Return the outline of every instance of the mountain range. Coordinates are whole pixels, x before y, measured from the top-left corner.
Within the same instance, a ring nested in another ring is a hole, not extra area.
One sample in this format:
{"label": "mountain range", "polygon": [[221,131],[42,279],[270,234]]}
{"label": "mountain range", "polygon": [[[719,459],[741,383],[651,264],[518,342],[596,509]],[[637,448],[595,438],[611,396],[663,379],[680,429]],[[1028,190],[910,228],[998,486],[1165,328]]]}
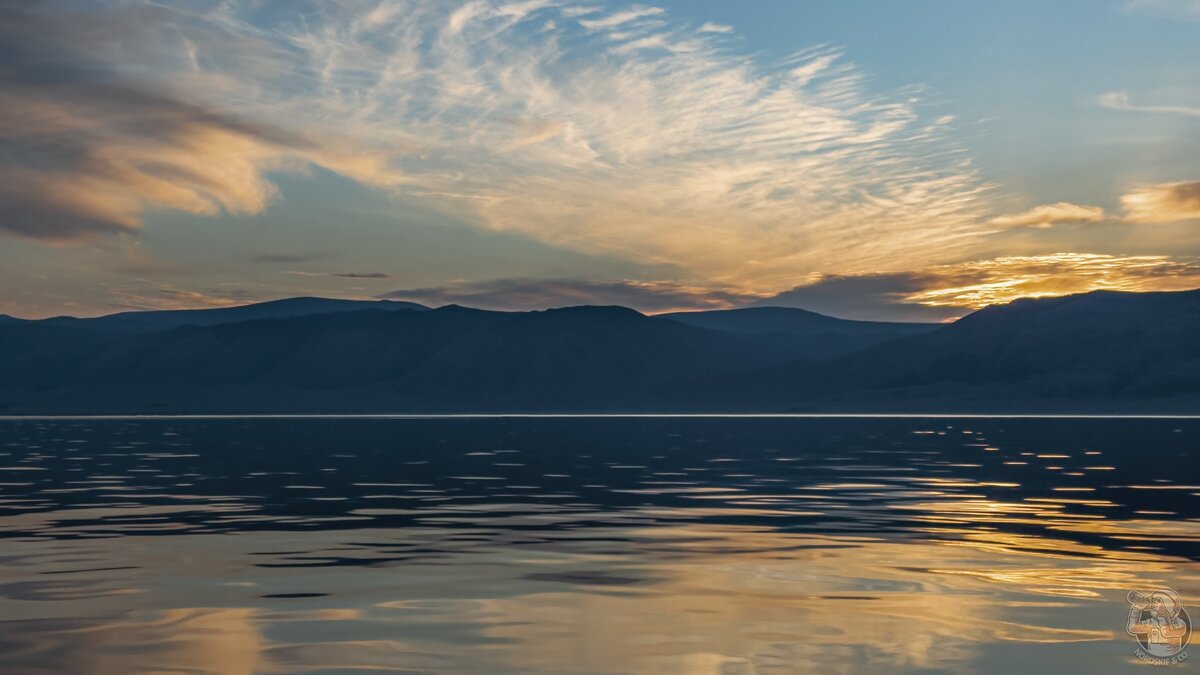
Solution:
{"label": "mountain range", "polygon": [[0,316],[0,414],[583,412],[1198,412],[1200,405],[1200,292],[1138,293],[1101,291],[1062,297],[1024,300],[985,308],[949,324],[907,324],[843,320],[793,308],[772,307],[646,315],[621,307],[586,306],[528,312],[497,312],[450,305],[434,309],[406,302],[298,298],[220,309],[128,312],[90,319],[63,317],[31,321]]}

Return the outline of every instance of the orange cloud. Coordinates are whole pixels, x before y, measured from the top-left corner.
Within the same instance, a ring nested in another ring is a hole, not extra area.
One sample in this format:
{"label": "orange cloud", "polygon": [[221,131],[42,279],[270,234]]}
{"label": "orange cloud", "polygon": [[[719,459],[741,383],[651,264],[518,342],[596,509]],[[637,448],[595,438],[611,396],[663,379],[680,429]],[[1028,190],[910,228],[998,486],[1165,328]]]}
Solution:
{"label": "orange cloud", "polygon": [[1021,297],[1038,297],[1057,296],[1103,289],[1130,291],[1186,290],[1200,287],[1200,258],[1179,259],[1166,256],[1123,256],[1077,253],[1057,253],[1052,255],[1003,257],[934,267],[928,270],[929,282],[926,288],[905,296],[908,301],[930,306],[950,306],[974,309],[989,305],[1005,303]]}
{"label": "orange cloud", "polygon": [[1200,181],[1182,181],[1150,185],[1140,186],[1123,195],[1121,201],[1128,221],[1141,223],[1161,223],[1200,219]]}

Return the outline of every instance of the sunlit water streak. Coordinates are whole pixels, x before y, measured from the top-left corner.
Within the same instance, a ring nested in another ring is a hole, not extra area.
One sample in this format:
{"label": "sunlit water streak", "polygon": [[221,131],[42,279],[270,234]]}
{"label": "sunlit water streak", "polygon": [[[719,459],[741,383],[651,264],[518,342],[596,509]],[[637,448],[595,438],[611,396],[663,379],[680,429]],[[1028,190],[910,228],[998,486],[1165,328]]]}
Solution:
{"label": "sunlit water streak", "polygon": [[1124,630],[1127,590],[1169,586],[1200,603],[1200,473],[1192,463],[1200,422],[1176,419],[850,418],[387,418],[25,419],[0,422],[0,671],[7,673],[252,672],[343,672],[366,668],[408,672],[564,673],[975,672],[1116,672],[1140,669]]}

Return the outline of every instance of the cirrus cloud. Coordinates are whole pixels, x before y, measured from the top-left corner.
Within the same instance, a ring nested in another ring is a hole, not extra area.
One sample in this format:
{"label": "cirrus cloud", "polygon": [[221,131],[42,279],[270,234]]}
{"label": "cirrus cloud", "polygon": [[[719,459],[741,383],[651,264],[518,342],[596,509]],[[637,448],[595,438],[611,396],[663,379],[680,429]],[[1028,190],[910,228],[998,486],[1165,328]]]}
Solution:
{"label": "cirrus cloud", "polygon": [[5,140],[19,149],[3,157],[9,232],[50,239],[137,230],[148,213],[165,208],[203,214],[258,213],[277,196],[271,173],[321,167],[496,230],[519,233],[554,246],[686,269],[693,276],[758,292],[790,286],[798,273],[942,261],[963,254],[972,238],[986,233],[987,190],[963,150],[948,138],[954,118],[925,109],[919,87],[879,93],[844,55],[829,47],[803,51],[783,63],[766,63],[730,49],[726,35],[675,20],[663,8],[617,4],[578,9],[547,2],[302,2],[142,3],[95,0],[85,12],[45,4],[7,10],[5,42],[24,51],[7,59]]}

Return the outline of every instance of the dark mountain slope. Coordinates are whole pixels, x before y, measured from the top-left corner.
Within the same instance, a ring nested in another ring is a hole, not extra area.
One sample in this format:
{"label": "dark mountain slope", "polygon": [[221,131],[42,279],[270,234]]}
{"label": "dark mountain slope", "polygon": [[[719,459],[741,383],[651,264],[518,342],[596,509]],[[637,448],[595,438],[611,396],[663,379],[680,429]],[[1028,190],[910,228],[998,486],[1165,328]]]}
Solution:
{"label": "dark mountain slope", "polygon": [[895,323],[859,321],[839,319],[801,309],[781,307],[758,307],[729,310],[684,312],[662,314],[657,317],[705,328],[735,333],[769,336],[782,342],[793,344],[803,343],[808,359],[818,360],[843,356],[892,339],[928,332],[937,328],[940,324]]}
{"label": "dark mountain slope", "polygon": [[42,387],[76,378],[98,353],[119,344],[119,338],[107,331],[98,331],[82,326],[67,326],[37,321],[14,320],[10,322],[0,322],[0,391],[13,389],[19,386]]}
{"label": "dark mountain slope", "polygon": [[884,343],[827,364],[799,363],[724,381],[720,389],[753,387],[757,399],[808,409],[933,410],[1038,410],[1050,405],[1065,409],[1172,398],[1200,400],[1200,292],[1160,293],[1099,292],[1048,299],[1024,299],[1005,305],[986,308],[932,332]]}
{"label": "dark mountain slope", "polygon": [[804,354],[803,347],[784,345],[750,336],[737,336],[652,318],[621,307],[578,307],[517,315],[513,320],[497,323],[455,342],[415,369],[403,383],[412,392],[428,392],[436,398],[460,398],[466,393],[472,407],[510,407],[546,409],[564,406],[570,409],[625,409],[638,404],[664,406],[659,391],[665,384],[702,373],[716,375],[776,364]]}
{"label": "dark mountain slope", "polygon": [[617,409],[638,404],[662,404],[652,395],[666,383],[690,376],[731,373],[796,359],[802,351],[749,336],[737,336],[646,317],[631,310],[612,307],[584,307],[528,313],[489,312],[452,306],[426,312],[363,311],[177,329],[91,344],[57,346],[71,355],[72,369],[50,378],[15,367],[2,374],[8,385],[0,390],[11,409],[210,411],[344,410],[349,409],[410,410],[575,410],[597,407]]}
{"label": "dark mountain slope", "polygon": [[884,346],[859,356],[854,366],[863,378],[885,386],[919,386],[949,383],[1005,389],[1019,384],[1031,394],[1060,396],[1115,395],[1137,396],[1197,392],[1200,350],[1200,292],[1139,294],[1104,291],[1042,300],[1020,300],[1010,304],[984,309],[932,334]]}
{"label": "dark mountain slope", "polygon": [[742,309],[678,312],[657,315],[657,318],[665,318],[700,327],[731,332],[760,334],[779,333],[804,336],[828,333],[875,335],[885,334],[895,337],[927,332],[936,328],[941,324],[875,322],[840,319],[797,308],[781,307],[753,307]]}

